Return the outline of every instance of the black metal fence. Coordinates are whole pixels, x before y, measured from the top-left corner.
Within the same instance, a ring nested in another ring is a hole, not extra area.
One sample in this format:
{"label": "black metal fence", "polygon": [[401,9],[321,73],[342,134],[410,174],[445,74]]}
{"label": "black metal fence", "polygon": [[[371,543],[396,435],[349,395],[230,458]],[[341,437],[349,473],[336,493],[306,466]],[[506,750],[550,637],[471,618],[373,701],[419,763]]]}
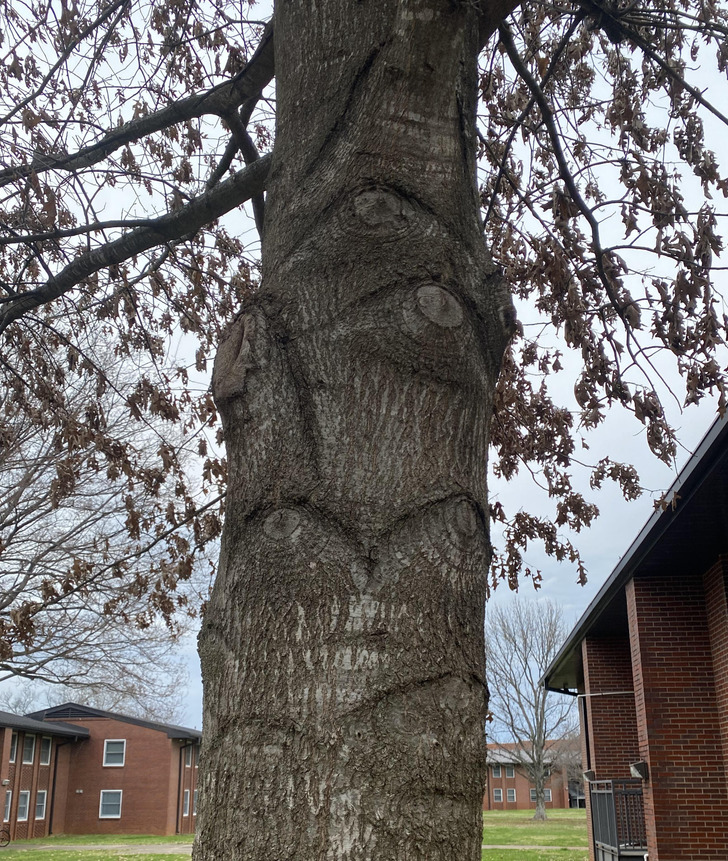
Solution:
{"label": "black metal fence", "polygon": [[589,785],[595,854],[597,861],[615,861],[622,858],[643,858],[646,852],[646,840],[642,788],[642,781],[638,779],[611,780],[592,781]]}

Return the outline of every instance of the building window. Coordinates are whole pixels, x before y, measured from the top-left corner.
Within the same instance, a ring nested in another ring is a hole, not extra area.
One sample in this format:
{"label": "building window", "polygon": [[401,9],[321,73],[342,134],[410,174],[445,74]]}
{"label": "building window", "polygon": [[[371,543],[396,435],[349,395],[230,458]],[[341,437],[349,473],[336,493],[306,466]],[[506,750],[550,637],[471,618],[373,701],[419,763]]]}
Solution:
{"label": "building window", "polygon": [[515,770],[514,766],[508,764],[505,768],[505,774],[506,778],[514,778],[515,776]]}
{"label": "building window", "polygon": [[503,790],[500,788],[495,788],[493,791],[494,798],[494,802],[499,803],[503,802]]}
{"label": "building window", "polygon": [[4,809],[4,813],[3,822],[10,822],[10,816],[12,797],[12,790],[6,790],[5,799]]}
{"label": "building window", "polygon": [[[544,789],[544,802],[552,802],[552,793],[551,789]],[[530,789],[530,800],[535,803],[537,800],[536,793],[536,789]]]}
{"label": "building window", "polygon": [[121,818],[122,796],[122,790],[102,790],[100,794],[100,799],[99,818],[109,818],[117,819]]}
{"label": "building window", "polygon": [[500,778],[501,776],[501,766],[499,765],[493,765],[492,768],[492,774],[494,778]]}
{"label": "building window", "polygon": [[35,735],[30,734],[26,734],[24,738],[22,758],[22,764],[32,764],[34,760],[35,743],[36,739]]}
{"label": "building window", "polygon": [[190,796],[190,790],[185,788],[183,798],[183,816],[185,817],[189,816]]}
{"label": "building window", "polygon": [[40,764],[45,766],[50,765],[52,746],[52,739],[49,737],[42,737],[40,749]]}
{"label": "building window", "polygon": [[510,802],[516,802],[516,792],[515,788],[510,788],[508,789],[507,790],[507,801]]}
{"label": "building window", "polygon": [[17,754],[17,748],[18,736],[17,732],[13,732],[11,736],[11,740],[9,758],[9,763],[15,763]]}
{"label": "building window", "polygon": [[20,791],[18,799],[17,820],[19,822],[23,822],[28,820],[30,791]]}
{"label": "building window", "polygon": [[104,745],[104,751],[103,766],[108,767],[120,767],[125,765],[125,750],[126,740],[105,740]]}
{"label": "building window", "polygon": [[46,811],[46,800],[47,794],[46,790],[39,790],[36,795],[35,820],[41,820],[45,819]]}
{"label": "building window", "polygon": [[185,767],[191,767],[192,763],[193,755],[193,745],[188,745],[185,749]]}
{"label": "building window", "polygon": [[192,811],[193,817],[197,815],[198,793],[198,789],[195,789],[193,793],[193,806]]}

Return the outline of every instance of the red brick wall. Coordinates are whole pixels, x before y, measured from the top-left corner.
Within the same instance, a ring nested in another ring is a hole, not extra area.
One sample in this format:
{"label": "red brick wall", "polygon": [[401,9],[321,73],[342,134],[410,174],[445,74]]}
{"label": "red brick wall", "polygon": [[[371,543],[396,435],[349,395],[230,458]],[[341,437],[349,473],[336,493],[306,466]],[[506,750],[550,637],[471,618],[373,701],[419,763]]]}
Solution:
{"label": "red brick wall", "polygon": [[[510,778],[506,776],[506,766],[501,764],[501,774],[499,778],[493,776],[493,768],[490,764],[488,768],[483,806],[483,810],[535,810],[535,801],[530,801],[530,791],[533,785],[521,770],[514,768],[514,777]],[[561,771],[556,771],[545,781],[545,788],[552,791],[552,801],[545,804],[547,810],[568,808],[569,804],[568,791],[568,782]],[[516,802],[508,802],[507,789],[516,789]],[[503,801],[498,803],[494,799],[494,791],[497,787],[501,789]]]}
{"label": "red brick wall", "polygon": [[[585,769],[593,769],[597,779],[612,779],[630,776],[629,764],[639,759],[639,750],[629,637],[624,636],[604,638],[591,637],[582,641],[582,655],[584,671],[584,698],[581,708],[583,750],[582,759]],[[585,788],[588,835],[592,834],[590,794],[588,784]],[[594,848],[590,839],[590,860],[594,861]],[[583,724],[586,715],[586,732]]]}
{"label": "red brick wall", "polygon": [[73,803],[73,799],[69,798],[68,782],[71,751],[76,744],[83,743],[64,739],[58,742],[58,749],[55,758],[56,765],[55,782],[55,788],[50,826],[52,834],[64,833],[64,826],[68,802]]}
{"label": "red brick wall", "polygon": [[[13,792],[8,826],[13,839],[45,836],[50,833],[87,834],[156,834],[193,833],[195,827],[194,796],[197,785],[197,767],[198,745],[192,742],[190,764],[186,764],[184,746],[189,743],[168,738],[166,733],[129,723],[105,718],[65,721],[90,729],[91,739],[77,741],[57,738],[52,739],[50,764],[40,764],[40,734],[36,734],[33,764],[22,764],[24,732],[18,732],[16,762],[9,763],[11,728],[0,728],[0,781],[8,780],[6,786],[0,786],[0,815],[3,810],[7,791]],[[101,790],[122,790],[121,818],[101,818],[99,814]],[[126,739],[125,761],[122,767],[103,765],[104,743],[108,739]],[[30,792],[27,821],[18,822],[18,804],[20,791]],[[35,819],[37,792],[47,792],[45,814],[42,819]],[[189,792],[188,815],[184,815],[185,789]]]}
{"label": "red brick wall", "polygon": [[[9,782],[0,789],[0,815],[4,812],[6,792],[11,791],[12,795],[9,821],[2,824],[10,830],[11,839],[22,839],[46,836],[49,832],[51,808],[51,795],[56,739],[52,741],[50,763],[45,765],[40,764],[40,750],[41,734],[34,734],[33,764],[22,763],[25,733],[18,731],[15,763],[9,763],[10,745],[13,729],[4,728],[2,743],[0,747],[2,762],[0,769],[0,778]],[[20,792],[29,791],[27,821],[18,821],[18,808]],[[40,819],[35,819],[37,792],[46,790],[46,800],[45,815]]]}
{"label": "red brick wall", "polygon": [[[178,744],[169,739],[165,733],[128,723],[104,718],[65,721],[88,727],[92,738],[70,745],[66,780],[67,801],[64,819],[53,823],[57,833],[80,834],[120,834],[124,833],[151,834],[175,833],[176,825],[174,815],[170,815],[170,807],[176,812],[177,786],[172,777],[178,773]],[[99,815],[101,790],[123,790],[121,819],[102,819]],[[103,766],[104,741],[108,739],[126,739],[124,767]]]}
{"label": "red brick wall", "polygon": [[641,757],[649,763],[650,779],[644,785],[645,814],[650,861],[682,861],[686,859],[725,861],[728,851],[728,804],[711,645],[702,578],[688,571],[679,576],[664,576],[658,581],[644,579],[630,582],[626,589],[633,659],[638,728]]}
{"label": "red brick wall", "polygon": [[639,758],[639,750],[629,638],[625,636],[609,638],[587,638],[582,645],[585,691],[585,705],[589,732],[590,766],[596,773],[597,779],[610,779],[630,777],[629,764]]}
{"label": "red brick wall", "polygon": [[721,558],[706,574],[704,578],[708,627],[715,672],[716,698],[718,710],[723,753],[724,778],[728,781],[728,601],[727,597],[728,587],[728,560]]}
{"label": "red brick wall", "polygon": [[[196,818],[194,802],[194,794],[197,787],[199,744],[185,743],[180,749],[177,757],[178,763],[180,790],[178,802],[175,807],[179,825],[178,829],[180,833],[194,833]],[[184,797],[185,791],[189,793],[188,815],[184,816]],[[189,766],[187,756],[187,751],[189,751]]]}

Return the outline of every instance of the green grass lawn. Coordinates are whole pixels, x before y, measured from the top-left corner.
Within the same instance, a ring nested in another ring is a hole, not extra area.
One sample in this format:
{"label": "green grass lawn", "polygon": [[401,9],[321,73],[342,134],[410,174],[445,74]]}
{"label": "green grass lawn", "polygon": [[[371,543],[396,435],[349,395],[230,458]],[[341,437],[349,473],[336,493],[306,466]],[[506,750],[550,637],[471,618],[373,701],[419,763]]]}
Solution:
{"label": "green grass lawn", "polygon": [[125,853],[121,850],[104,849],[100,850],[80,850],[48,849],[32,848],[31,841],[23,841],[24,846],[20,848],[14,848],[14,844],[0,850],[0,860],[5,861],[189,861],[189,854],[139,854]]}
{"label": "green grass lawn", "polygon": [[117,848],[99,849],[81,849],[77,850],[45,848],[40,847],[77,845],[81,847],[90,845],[99,846],[119,846],[139,844],[149,845],[160,844],[178,844],[182,847],[191,845],[193,835],[171,835],[167,836],[147,835],[58,835],[39,839],[14,841],[6,848],[0,848],[0,861],[189,861],[189,853],[171,854],[152,853],[137,854]]}
{"label": "green grass lawn", "polygon": [[113,844],[117,845],[132,844],[191,844],[193,840],[193,834],[157,835],[143,835],[123,834],[121,835],[54,835],[38,839],[13,841],[13,844],[31,846],[35,843],[52,844],[94,845]]}
{"label": "green grass lawn", "polygon": [[488,811],[483,814],[484,827],[483,834],[483,843],[503,845],[531,845],[565,847],[588,847],[585,810],[560,810],[548,810],[546,822],[535,821],[529,811]]}
{"label": "green grass lawn", "polygon": [[524,850],[516,848],[512,849],[482,849],[482,861],[588,861],[588,850],[568,850],[556,848],[544,850]]}
{"label": "green grass lawn", "polygon": [[[553,848],[533,850],[519,849],[482,849],[482,861],[588,861],[585,811],[581,810],[550,810],[546,822],[535,822],[528,811],[490,811],[483,814],[483,843],[510,846],[540,846]],[[0,849],[0,861],[188,861],[188,854],[148,854],[140,855],[125,853],[123,849],[83,850],[72,852],[62,849],[35,849],[32,844],[55,845],[117,845],[173,843],[183,845],[192,843],[192,835],[153,836],[147,835],[64,835],[29,841],[16,841],[5,849]],[[584,849],[569,849],[565,847],[584,847]]]}

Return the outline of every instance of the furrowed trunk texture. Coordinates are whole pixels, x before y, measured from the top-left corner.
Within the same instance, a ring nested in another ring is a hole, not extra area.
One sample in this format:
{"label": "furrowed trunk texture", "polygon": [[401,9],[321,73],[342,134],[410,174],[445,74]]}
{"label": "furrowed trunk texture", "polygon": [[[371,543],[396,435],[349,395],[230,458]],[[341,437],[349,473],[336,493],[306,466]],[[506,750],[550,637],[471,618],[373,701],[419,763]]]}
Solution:
{"label": "furrowed trunk texture", "polygon": [[266,213],[262,288],[243,310],[220,347],[212,386],[224,421],[229,467],[227,511],[220,570],[200,638],[205,696],[202,795],[195,860],[379,861],[466,861],[480,857],[487,692],[484,677],[483,617],[489,557],[485,468],[493,389],[513,321],[513,307],[483,244],[474,171],[474,127],[478,25],[473,4],[433,0],[281,0],[276,10],[277,135]]}

